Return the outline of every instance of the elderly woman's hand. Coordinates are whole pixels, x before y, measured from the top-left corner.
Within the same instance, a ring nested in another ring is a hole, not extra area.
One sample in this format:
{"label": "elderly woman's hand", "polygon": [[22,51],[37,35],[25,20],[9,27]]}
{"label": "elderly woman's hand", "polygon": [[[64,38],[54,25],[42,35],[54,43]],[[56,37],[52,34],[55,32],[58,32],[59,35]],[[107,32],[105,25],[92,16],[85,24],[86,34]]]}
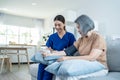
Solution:
{"label": "elderly woman's hand", "polygon": [[56,61],[60,62],[63,61],[70,59],[69,58],[68,56],[64,56],[60,58]]}

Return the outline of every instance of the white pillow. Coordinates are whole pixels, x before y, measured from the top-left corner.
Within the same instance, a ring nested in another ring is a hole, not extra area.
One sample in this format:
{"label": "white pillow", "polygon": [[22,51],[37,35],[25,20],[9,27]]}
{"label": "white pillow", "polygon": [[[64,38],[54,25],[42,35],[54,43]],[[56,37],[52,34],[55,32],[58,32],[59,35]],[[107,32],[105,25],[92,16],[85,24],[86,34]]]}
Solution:
{"label": "white pillow", "polygon": [[42,54],[40,53],[42,52],[38,52],[34,54],[31,59],[32,61],[44,64],[46,64],[44,65],[48,64],[48,61],[46,60],[44,60],[44,58]]}
{"label": "white pillow", "polygon": [[60,56],[55,55],[51,56],[48,56],[43,59],[47,60],[56,60],[62,57]]}
{"label": "white pillow", "polygon": [[61,67],[62,62],[56,62],[52,63],[52,64],[47,66],[45,69],[47,71],[53,74],[57,75],[57,73],[59,69],[60,65]]}
{"label": "white pillow", "polygon": [[38,52],[34,54],[31,59],[32,61],[40,63],[47,65],[51,64],[55,62],[56,62],[57,59],[61,57],[62,56],[52,56],[42,57],[44,56],[40,53],[42,52]]}
{"label": "white pillow", "polygon": [[88,74],[99,71],[106,68],[105,67],[105,66],[100,63],[96,61],[92,61],[82,60],[68,60],[61,62],[57,62],[50,65],[45,68],[45,70],[56,75],[63,76],[76,76]]}
{"label": "white pillow", "polygon": [[70,76],[75,76],[88,74],[99,71],[100,70],[105,69],[105,66],[100,63],[96,61],[81,60],[68,60],[64,61],[62,65],[60,67],[57,74],[59,75]]}

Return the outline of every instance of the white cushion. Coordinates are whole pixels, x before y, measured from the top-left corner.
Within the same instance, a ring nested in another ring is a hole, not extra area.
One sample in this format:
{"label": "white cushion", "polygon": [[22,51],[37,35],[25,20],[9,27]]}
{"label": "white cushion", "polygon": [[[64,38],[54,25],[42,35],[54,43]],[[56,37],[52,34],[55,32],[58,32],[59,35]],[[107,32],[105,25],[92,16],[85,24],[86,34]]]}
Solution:
{"label": "white cushion", "polygon": [[60,62],[56,62],[52,64],[47,66],[45,69],[47,71],[56,75],[63,76],[63,75],[66,76],[73,76],[84,75],[99,71],[105,69],[105,66],[100,63],[96,61],[81,60],[65,60],[67,61]]}
{"label": "white cushion", "polygon": [[38,70],[38,68],[39,64],[31,64],[30,67],[30,72],[31,76],[33,76],[37,78]]}

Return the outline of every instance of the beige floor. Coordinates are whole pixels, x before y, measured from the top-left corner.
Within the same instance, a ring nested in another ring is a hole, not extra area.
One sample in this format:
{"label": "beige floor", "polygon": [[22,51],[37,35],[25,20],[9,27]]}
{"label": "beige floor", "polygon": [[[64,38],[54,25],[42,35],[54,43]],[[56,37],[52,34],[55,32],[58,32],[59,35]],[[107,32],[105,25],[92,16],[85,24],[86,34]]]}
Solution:
{"label": "beige floor", "polygon": [[21,64],[19,69],[17,64],[14,64],[12,67],[12,71],[10,72],[6,71],[4,68],[4,70],[0,75],[0,80],[31,80],[31,75],[30,77],[28,66],[25,64]]}

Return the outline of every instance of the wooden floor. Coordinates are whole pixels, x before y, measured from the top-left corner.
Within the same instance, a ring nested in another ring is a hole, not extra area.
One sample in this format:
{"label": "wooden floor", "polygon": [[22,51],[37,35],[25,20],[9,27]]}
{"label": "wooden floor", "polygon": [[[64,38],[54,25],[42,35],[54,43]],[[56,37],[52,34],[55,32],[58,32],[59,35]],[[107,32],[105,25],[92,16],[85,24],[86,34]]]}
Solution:
{"label": "wooden floor", "polygon": [[31,75],[30,77],[29,70],[27,64],[21,64],[19,69],[17,64],[14,64],[12,67],[12,71],[10,72],[4,70],[1,74],[0,72],[0,80],[31,80]]}

